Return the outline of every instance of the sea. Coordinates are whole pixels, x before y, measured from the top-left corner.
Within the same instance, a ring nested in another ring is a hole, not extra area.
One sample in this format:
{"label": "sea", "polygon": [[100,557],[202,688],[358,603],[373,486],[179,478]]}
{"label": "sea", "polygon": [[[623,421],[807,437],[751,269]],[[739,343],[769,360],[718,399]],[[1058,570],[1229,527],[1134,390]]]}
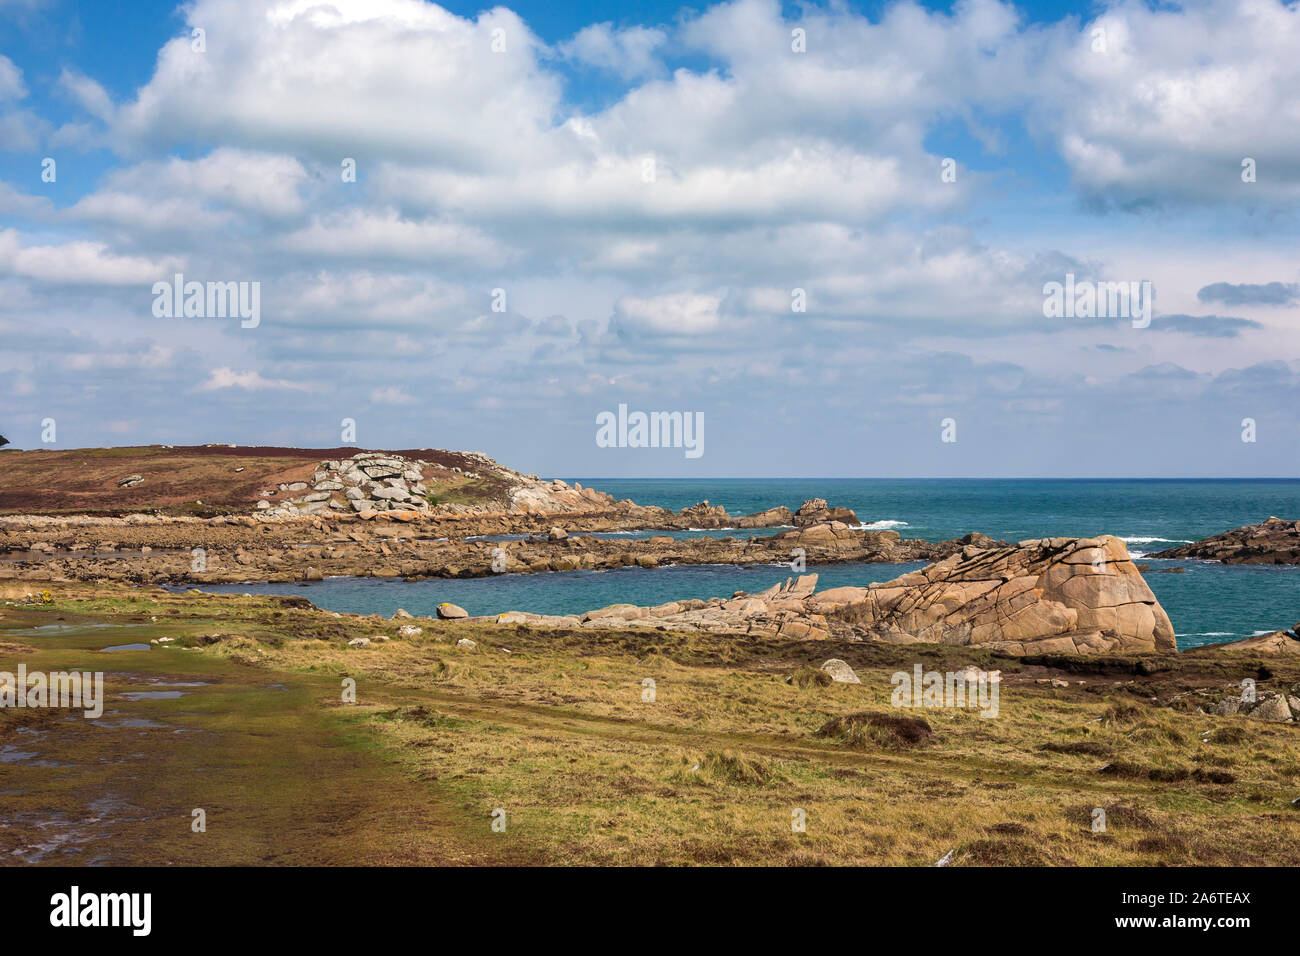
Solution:
{"label": "sea", "polygon": [[[1181,649],[1234,640],[1300,623],[1300,566],[1227,566],[1205,561],[1151,559],[1151,553],[1271,517],[1300,518],[1300,479],[1199,480],[1167,479],[609,479],[577,477],[570,480],[643,504],[678,509],[706,500],[738,516],[781,505],[794,509],[813,496],[855,511],[863,528],[897,530],[903,537],[942,540],[977,531],[1008,542],[1040,537],[1112,534],[1125,541],[1133,557],[1152,566],[1144,576],[1171,618]],[[253,583],[205,586],[208,591],[298,594],[331,611],[389,615],[400,607],[415,615],[432,615],[438,603],[451,602],[478,616],[513,610],[566,615],[621,602],[644,605],[759,591],[792,575],[786,565],[723,566],[719,565],[496,575],[484,578],[406,582],[390,579],[338,577],[300,585]],[[854,564],[809,566],[819,577],[818,588],[885,581],[924,565]],[[772,534],[778,529],[673,532],[674,537]],[[601,535],[605,537],[635,537],[666,533],[651,531]]]}

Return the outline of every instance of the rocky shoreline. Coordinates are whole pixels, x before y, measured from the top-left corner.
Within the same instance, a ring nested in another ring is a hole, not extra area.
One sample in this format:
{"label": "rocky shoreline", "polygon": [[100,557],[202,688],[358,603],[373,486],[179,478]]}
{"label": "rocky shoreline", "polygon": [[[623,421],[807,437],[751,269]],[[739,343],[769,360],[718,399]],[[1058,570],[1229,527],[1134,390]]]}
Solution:
{"label": "rocky shoreline", "polygon": [[[259,474],[290,478],[259,490],[246,510],[203,516],[155,513],[0,516],[0,586],[18,592],[46,582],[115,582],[139,586],[318,581],[333,576],[423,579],[697,564],[789,566],[796,575],[765,592],[644,607],[616,605],[562,618],[512,610],[496,621],[540,626],[670,629],[750,636],[979,646],[1019,656],[1033,654],[1169,653],[1177,650],[1169,619],[1119,539],[1110,536],[1002,542],[978,533],[940,542],[904,538],[894,530],[872,530],[852,511],[813,497],[793,511],[783,506],[739,516],[707,501],[676,511],[618,500],[594,489],[514,472],[477,453],[404,454],[368,451],[311,464],[300,449],[262,458],[246,448],[246,460],[258,462]],[[1300,523],[1274,519],[1161,553],[1156,557],[1207,558],[1231,563],[1295,563],[1300,560]],[[816,592],[817,575],[801,573],[810,566],[851,562],[884,563],[926,562],[924,568],[884,583]],[[1237,649],[1265,654],[1294,654],[1294,634],[1279,631]],[[117,489],[129,494],[163,474],[130,473],[115,479]],[[769,533],[677,538],[655,531],[762,530]],[[596,534],[639,533],[641,537],[600,538]],[[446,617],[465,616],[450,605]]]}
{"label": "rocky shoreline", "polygon": [[[478,453],[409,454],[369,452],[285,468],[288,450],[243,449],[244,461],[258,461],[258,474],[298,480],[264,481],[244,512],[197,516],[155,513],[0,516],[0,579],[28,581],[115,581],[137,584],[173,584],[313,581],[328,576],[366,576],[408,579],[482,577],[497,573],[529,573],[691,564],[789,564],[793,570],[824,563],[938,561],[970,545],[990,546],[996,543],[978,533],[944,543],[902,538],[897,532],[867,530],[853,511],[810,498],[794,511],[782,506],[739,516],[707,501],[676,511],[614,498],[594,489],[515,472]],[[100,497],[132,493],[170,479],[164,456],[150,469],[118,476]],[[711,536],[677,539],[654,531],[763,530],[771,534]],[[246,467],[208,454],[193,460],[213,461],[243,479]],[[640,533],[642,537],[611,540],[593,536],[602,533]],[[257,451],[285,451],[281,457],[256,458]]]}
{"label": "rocky shoreline", "polygon": [[[0,578],[32,580],[110,580],[137,583],[229,583],[254,580],[290,582],[342,575],[421,579],[433,577],[482,577],[497,573],[608,569],[632,566],[650,568],[675,564],[816,564],[849,562],[896,563],[940,560],[972,544],[995,544],[980,534],[938,543],[901,537],[896,531],[861,531],[836,520],[780,530],[770,536],[673,538],[665,535],[613,540],[594,537],[590,532],[630,530],[618,516],[469,516],[446,518],[389,513],[369,519],[337,517],[260,522],[250,517],[207,519],[0,519]],[[526,534],[517,540],[475,540],[479,535]],[[712,516],[721,523],[734,520],[724,514]]]}

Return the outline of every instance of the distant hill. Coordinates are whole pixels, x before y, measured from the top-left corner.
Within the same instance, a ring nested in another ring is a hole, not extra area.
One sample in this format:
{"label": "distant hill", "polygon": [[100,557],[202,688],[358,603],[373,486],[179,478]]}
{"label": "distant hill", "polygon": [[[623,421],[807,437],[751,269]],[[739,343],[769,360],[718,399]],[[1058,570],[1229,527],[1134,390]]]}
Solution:
{"label": "distant hill", "polygon": [[[197,446],[147,446],[56,450],[44,449],[7,451],[0,466],[0,513],[56,514],[79,513],[110,515],[152,511],[201,516],[253,512],[264,490],[276,489],[281,484],[309,481],[322,461],[347,458],[366,449],[351,447],[323,449],[257,446],[237,447],[222,444]],[[379,450],[430,463],[436,473],[445,473],[447,489],[435,477],[434,485],[441,498],[472,506],[505,506],[517,485],[529,479],[478,454],[431,449]],[[472,481],[460,474],[467,471],[476,474]]]}

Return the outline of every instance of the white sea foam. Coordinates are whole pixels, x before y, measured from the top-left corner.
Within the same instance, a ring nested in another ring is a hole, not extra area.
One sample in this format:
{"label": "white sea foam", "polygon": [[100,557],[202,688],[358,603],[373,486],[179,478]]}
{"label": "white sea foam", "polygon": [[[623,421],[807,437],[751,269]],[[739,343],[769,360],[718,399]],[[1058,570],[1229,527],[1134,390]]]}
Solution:
{"label": "white sea foam", "polygon": [[1192,543],[1187,539],[1169,539],[1161,537],[1145,536],[1121,536],[1120,540],[1130,544],[1167,543]]}
{"label": "white sea foam", "polygon": [[848,526],[853,530],[883,530],[906,527],[910,524],[906,521],[891,519],[887,519],[873,522]]}

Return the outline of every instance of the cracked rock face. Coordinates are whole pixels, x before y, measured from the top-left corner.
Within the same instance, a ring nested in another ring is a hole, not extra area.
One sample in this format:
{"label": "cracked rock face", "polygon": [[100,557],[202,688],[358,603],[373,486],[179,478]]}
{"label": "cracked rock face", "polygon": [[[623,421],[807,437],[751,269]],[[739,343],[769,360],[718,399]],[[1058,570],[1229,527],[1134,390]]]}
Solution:
{"label": "cracked rock face", "polygon": [[738,593],[727,599],[681,601],[655,607],[616,605],[582,614],[579,625],[590,628],[644,627],[800,639],[838,638],[899,643],[939,643],[977,645],[1014,654],[1176,651],[1173,627],[1118,538],[1108,536],[1092,539],[1044,539],[991,548],[968,545],[949,558],[890,581],[862,587],[846,586],[815,592],[816,574],[802,576],[753,595]]}
{"label": "cracked rock face", "polygon": [[840,616],[874,639],[899,643],[925,642],[981,646],[1017,654],[1049,652],[1082,653],[1176,651],[1174,632],[1168,617],[1131,560],[1123,542],[1111,535],[1088,539],[1053,538],[1024,541],[1013,547],[984,549],[971,546],[941,562],[893,580],[868,586],[864,598],[843,608]]}

